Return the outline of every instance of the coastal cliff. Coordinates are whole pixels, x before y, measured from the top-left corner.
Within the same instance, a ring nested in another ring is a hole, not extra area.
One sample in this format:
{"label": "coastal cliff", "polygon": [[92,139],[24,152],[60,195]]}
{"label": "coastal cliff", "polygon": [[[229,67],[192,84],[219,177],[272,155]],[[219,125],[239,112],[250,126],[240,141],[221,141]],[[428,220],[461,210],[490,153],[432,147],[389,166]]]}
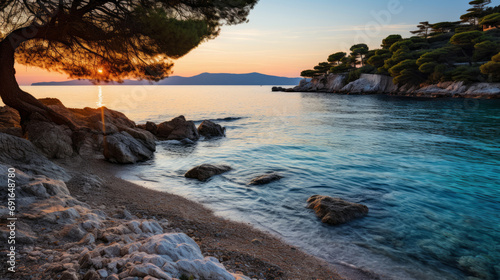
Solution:
{"label": "coastal cliff", "polygon": [[[361,74],[360,78],[352,82],[348,83],[346,74],[326,74],[310,79],[303,79],[296,87],[289,89],[282,89],[283,91],[296,92],[322,92],[352,94],[385,94],[403,96],[426,97],[451,97],[474,98],[486,98],[493,99],[500,98],[500,83],[480,83],[466,84],[463,82],[445,82],[432,85],[427,85],[418,87],[400,86],[393,84],[392,77],[375,74]],[[281,88],[272,88],[277,92]]]}

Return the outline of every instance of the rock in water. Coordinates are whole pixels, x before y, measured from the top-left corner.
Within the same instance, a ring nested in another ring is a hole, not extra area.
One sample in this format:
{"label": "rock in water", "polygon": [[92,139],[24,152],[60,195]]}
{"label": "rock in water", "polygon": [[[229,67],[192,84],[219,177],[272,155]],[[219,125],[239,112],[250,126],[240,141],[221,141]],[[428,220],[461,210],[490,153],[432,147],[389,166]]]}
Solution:
{"label": "rock in water", "polygon": [[185,116],[180,116],[175,118],[170,121],[164,122],[158,125],[157,130],[157,137],[162,138],[168,140],[181,140],[186,138],[195,141],[199,139],[199,134],[193,121],[186,121]]}
{"label": "rock in water", "polygon": [[145,128],[146,130],[155,135],[156,135],[158,127],[157,126],[154,122],[152,122],[148,121],[147,123],[146,121]]}
{"label": "rock in water", "polygon": [[262,185],[270,183],[274,181],[275,181],[279,180],[284,177],[276,173],[269,173],[271,174],[266,174],[255,178],[250,181],[249,185]]}
{"label": "rock in water", "polygon": [[322,222],[333,225],[337,225],[345,223],[357,218],[359,218],[368,215],[368,207],[364,205],[350,202],[343,200],[339,198],[334,198],[326,196],[316,195],[312,195],[307,201],[308,205],[307,208],[314,209],[318,217],[322,219]]}
{"label": "rock in water", "polygon": [[208,120],[204,120],[199,126],[197,130],[199,134],[207,138],[220,137],[224,137],[225,135],[225,128],[224,128],[218,124]]}
{"label": "rock in water", "polygon": [[123,132],[114,134],[106,137],[105,140],[105,148],[103,153],[106,159],[111,162],[120,163],[132,163],[149,160],[153,157],[154,151],[149,148],[145,144],[138,140],[134,138],[128,133],[123,131]]}
{"label": "rock in water", "polygon": [[282,92],[286,91],[286,89],[282,87],[280,87],[274,86],[273,88],[272,86],[272,91],[275,92]]}
{"label": "rock in water", "polygon": [[198,179],[200,181],[205,181],[209,179],[210,177],[224,173],[231,170],[232,168],[228,166],[222,165],[216,165],[204,164],[199,166],[195,167],[187,172],[185,175],[185,177],[194,179]]}

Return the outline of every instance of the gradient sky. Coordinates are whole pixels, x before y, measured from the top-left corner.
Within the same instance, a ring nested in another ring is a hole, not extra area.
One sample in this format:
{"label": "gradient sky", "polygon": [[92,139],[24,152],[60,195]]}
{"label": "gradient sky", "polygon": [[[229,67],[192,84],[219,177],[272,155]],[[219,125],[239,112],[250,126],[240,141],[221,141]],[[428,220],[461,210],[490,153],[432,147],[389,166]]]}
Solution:
{"label": "gradient sky", "polygon": [[[272,75],[295,77],[299,76],[301,70],[310,69],[321,61],[325,61],[329,54],[339,51],[346,51],[352,44],[364,42],[372,48],[378,48],[382,39],[391,34],[400,34],[409,38],[410,33],[420,21],[456,21],[469,7],[468,0],[353,0],[349,1],[323,0],[300,1],[296,0],[260,0],[249,16],[250,23],[233,26],[224,26],[219,37],[203,44],[175,62],[173,75],[190,76],[205,72],[220,73],[240,73],[259,72]],[[18,65],[16,69],[18,82],[23,85],[41,81],[58,81],[67,80],[67,76],[30,67]],[[500,5],[500,0],[493,0],[491,5]]]}

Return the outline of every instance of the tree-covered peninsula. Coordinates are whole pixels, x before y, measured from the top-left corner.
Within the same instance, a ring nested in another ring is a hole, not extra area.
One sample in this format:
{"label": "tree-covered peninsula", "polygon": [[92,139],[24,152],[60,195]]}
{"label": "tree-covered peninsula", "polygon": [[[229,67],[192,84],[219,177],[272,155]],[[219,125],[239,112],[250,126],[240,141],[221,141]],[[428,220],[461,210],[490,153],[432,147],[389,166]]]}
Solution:
{"label": "tree-covered peninsula", "polygon": [[476,0],[470,2],[471,8],[455,22],[440,22],[434,23],[420,22],[416,30],[411,32],[414,36],[405,39],[400,35],[390,35],[382,41],[381,48],[370,50],[366,44],[356,44],[350,48],[350,53],[338,52],[331,54],[325,62],[320,62],[314,69],[302,71],[301,76],[309,78],[317,77],[326,74],[346,74],[348,82],[358,80],[362,73],[392,76],[394,84],[401,86],[419,86],[451,81],[456,82],[462,81],[466,84],[482,82],[500,82],[500,6],[489,6],[492,0]]}

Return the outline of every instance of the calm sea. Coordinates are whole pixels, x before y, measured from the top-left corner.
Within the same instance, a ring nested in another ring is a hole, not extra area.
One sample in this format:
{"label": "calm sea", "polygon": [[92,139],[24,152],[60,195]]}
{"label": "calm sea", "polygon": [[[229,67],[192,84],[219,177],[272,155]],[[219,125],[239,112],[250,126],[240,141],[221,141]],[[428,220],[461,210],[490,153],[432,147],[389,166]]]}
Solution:
{"label": "calm sea", "polygon": [[[469,276],[485,279],[500,279],[500,101],[449,99],[415,99],[378,96],[354,96],[314,93],[272,93],[269,87],[239,86],[90,86],[86,87],[23,87],[37,97],[58,97],[68,107],[94,107],[102,105],[121,111],[138,123],[166,121],[181,114],[197,123],[207,119],[214,120],[227,128],[227,138],[200,142],[187,146],[175,141],[160,141],[154,160],[141,164],[124,166],[121,176],[159,190],[181,195],[204,204],[220,215],[235,220],[250,223],[256,227],[273,233],[317,256],[337,264],[346,264],[378,273],[385,279],[465,279]],[[324,226],[306,206],[307,197],[315,194],[328,195],[368,205],[370,212],[367,217],[338,227]],[[182,177],[187,170],[202,163],[227,164],[235,169],[204,184]],[[272,171],[278,172],[286,177],[280,181],[264,186],[247,186],[253,177]]]}

